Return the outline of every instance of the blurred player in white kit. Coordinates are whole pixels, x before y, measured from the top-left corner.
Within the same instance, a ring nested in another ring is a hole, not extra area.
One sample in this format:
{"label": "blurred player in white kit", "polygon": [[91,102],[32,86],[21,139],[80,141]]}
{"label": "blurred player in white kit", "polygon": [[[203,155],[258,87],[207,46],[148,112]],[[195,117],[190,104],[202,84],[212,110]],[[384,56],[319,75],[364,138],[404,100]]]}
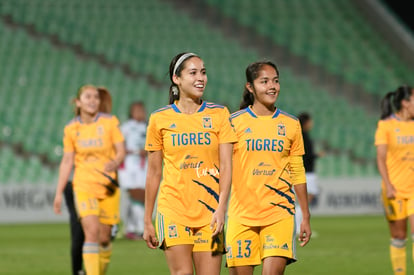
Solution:
{"label": "blurred player in white kit", "polygon": [[126,148],[126,155],[124,163],[120,167],[118,172],[120,187],[128,192],[128,197],[127,202],[122,204],[127,208],[123,215],[123,225],[125,237],[132,240],[141,240],[144,229],[144,212],[145,186],[147,163],[147,156],[144,148],[145,144],[147,123],[145,105],[141,102],[134,102],[130,104],[129,113],[129,119],[121,125],[121,130],[125,138]]}

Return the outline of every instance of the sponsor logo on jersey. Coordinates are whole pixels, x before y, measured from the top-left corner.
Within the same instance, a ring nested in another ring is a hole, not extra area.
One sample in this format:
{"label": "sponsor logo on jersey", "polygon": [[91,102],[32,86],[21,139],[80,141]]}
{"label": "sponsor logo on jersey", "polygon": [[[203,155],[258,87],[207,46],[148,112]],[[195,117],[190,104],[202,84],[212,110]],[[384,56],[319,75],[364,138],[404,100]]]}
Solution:
{"label": "sponsor logo on jersey", "polygon": [[199,157],[195,156],[187,155],[185,157],[186,160],[191,159],[196,159]]}
{"label": "sponsor logo on jersey", "polygon": [[248,128],[243,132],[248,133],[252,133],[251,129],[249,128]]}
{"label": "sponsor logo on jersey", "polygon": [[252,174],[255,176],[273,176],[276,171],[276,169],[267,170],[265,169],[258,169],[254,168]]}
{"label": "sponsor logo on jersey", "polygon": [[177,127],[175,123],[173,123],[168,127],[171,129],[175,129]]}
{"label": "sponsor logo on jersey", "polygon": [[180,164],[180,169],[190,169],[188,168],[198,169],[203,163],[203,161],[199,161],[197,162],[184,162]]}
{"label": "sponsor logo on jersey", "polygon": [[217,167],[201,167],[201,164],[204,162],[200,162],[200,166],[199,164],[196,168],[196,174],[198,178],[205,177],[205,176],[209,176],[218,177],[219,175],[219,171]]}

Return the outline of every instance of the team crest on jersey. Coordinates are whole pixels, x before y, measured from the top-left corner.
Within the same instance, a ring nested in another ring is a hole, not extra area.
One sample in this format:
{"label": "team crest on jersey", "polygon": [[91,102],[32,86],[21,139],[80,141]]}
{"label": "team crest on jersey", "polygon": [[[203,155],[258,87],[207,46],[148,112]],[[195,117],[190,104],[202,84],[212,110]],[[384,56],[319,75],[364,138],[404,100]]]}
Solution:
{"label": "team crest on jersey", "polygon": [[104,134],[104,130],[103,126],[98,126],[97,129],[97,134],[99,135],[103,135]]}
{"label": "team crest on jersey", "polygon": [[210,129],[212,128],[212,121],[211,117],[204,117],[202,118],[203,128]]}
{"label": "team crest on jersey", "polygon": [[175,224],[170,225],[168,226],[168,230],[169,238],[177,238],[178,236],[177,228]]}
{"label": "team crest on jersey", "polygon": [[279,137],[280,136],[286,136],[286,129],[284,124],[278,124],[277,129]]}

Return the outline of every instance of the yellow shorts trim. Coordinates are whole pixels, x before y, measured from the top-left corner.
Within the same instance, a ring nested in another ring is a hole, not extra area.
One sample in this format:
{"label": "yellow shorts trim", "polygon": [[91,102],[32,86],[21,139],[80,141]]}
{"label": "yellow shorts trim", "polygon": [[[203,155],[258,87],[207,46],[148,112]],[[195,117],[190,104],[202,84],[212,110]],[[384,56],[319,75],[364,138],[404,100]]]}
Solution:
{"label": "yellow shorts trim", "polygon": [[212,231],[209,224],[201,227],[189,227],[175,222],[162,214],[158,212],[155,226],[161,250],[172,246],[181,245],[193,245],[193,252],[213,252],[213,254],[221,254],[225,253],[224,232],[213,238],[212,237]]}
{"label": "yellow shorts trim", "polygon": [[288,259],[288,264],[296,261],[296,248],[294,224],[294,216],[290,217],[266,226],[247,226],[239,223],[233,219],[229,218],[226,235],[226,248],[227,252],[226,257],[228,267],[253,265],[252,266],[261,264],[262,260],[268,257],[284,257]]}
{"label": "yellow shorts trim", "polygon": [[385,190],[383,190],[382,193],[382,200],[384,208],[386,218],[390,221],[405,219],[410,216],[414,214],[414,198],[401,198],[389,199],[387,198]]}
{"label": "yellow shorts trim", "polygon": [[120,223],[120,192],[119,188],[116,188],[114,194],[110,196],[103,199],[98,199],[92,194],[79,190],[74,190],[75,204],[78,215],[81,218],[91,215],[99,216],[99,221],[103,224],[114,225]]}

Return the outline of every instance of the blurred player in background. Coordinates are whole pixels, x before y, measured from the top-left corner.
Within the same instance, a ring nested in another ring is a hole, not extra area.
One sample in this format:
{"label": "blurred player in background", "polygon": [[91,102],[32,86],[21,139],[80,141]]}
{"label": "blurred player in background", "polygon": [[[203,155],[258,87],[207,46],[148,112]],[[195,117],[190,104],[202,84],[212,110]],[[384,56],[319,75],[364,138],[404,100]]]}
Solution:
{"label": "blurred player in background", "polygon": [[[310,114],[306,112],[301,112],[298,116],[299,121],[301,125],[305,152],[303,156],[303,161],[305,169],[306,175],[306,180],[309,206],[311,207],[315,204],[317,197],[319,193],[319,188],[317,182],[317,176],[315,170],[315,165],[317,158],[324,155],[323,151],[317,154],[315,151],[313,141],[310,135],[310,131],[312,130],[313,126],[313,120]],[[302,219],[302,213],[300,208],[296,208],[296,214],[295,212],[296,222],[296,230],[299,234],[300,230],[300,223]],[[312,233],[315,234],[315,232]]]}
{"label": "blurred player in background", "polygon": [[379,172],[382,178],[382,196],[385,212],[389,225],[391,238],[390,249],[391,262],[393,268],[394,274],[402,275],[406,275],[406,252],[407,224],[410,223],[411,235],[411,239],[414,240],[414,119],[414,97],[413,88],[409,86],[401,86],[395,91],[386,94],[381,103],[381,118],[378,124],[375,136],[375,144],[377,148],[377,163]]}
{"label": "blurred player in background", "polygon": [[111,236],[112,226],[119,223],[119,203],[120,193],[117,181],[117,169],[124,159],[125,153],[124,139],[119,127],[119,120],[114,116],[109,114],[112,105],[111,96],[107,90],[90,85],[85,85],[79,89],[75,102],[76,107],[75,111],[76,117],[65,126],[63,142],[64,146],[64,152],[59,170],[59,175],[54,204],[54,212],[61,214],[62,194],[74,166],[73,186],[76,208],[80,218],[85,237],[83,248],[83,261],[87,275],[105,274],[112,253]]}
{"label": "blurred player in background", "polygon": [[[203,60],[194,53],[183,53],[174,57],[170,64],[169,72],[171,81],[169,105],[153,112],[150,118],[147,134],[146,149],[149,155],[146,186],[145,209],[145,223],[144,238],[150,248],[161,247],[164,251],[171,274],[193,274],[193,269],[198,274],[219,274],[221,269],[222,255],[224,251],[224,235],[223,230],[231,180],[232,143],[237,140],[229,119],[230,113],[226,107],[201,100],[208,80]],[[157,209],[156,233],[152,221],[152,215],[158,190],[159,190]],[[160,187],[161,175],[164,176]]]}
{"label": "blurred player in background", "polygon": [[125,139],[126,149],[126,156],[123,165],[121,165],[118,171],[120,187],[128,191],[128,201],[123,225],[125,232],[125,237],[132,240],[137,240],[141,239],[144,231],[144,208],[145,186],[147,163],[147,154],[145,150],[145,144],[147,123],[146,118],[146,111],[143,102],[134,102],[130,104],[129,113],[129,119],[120,126]]}
{"label": "blurred player in background", "polygon": [[238,137],[238,143],[234,145],[232,188],[228,216],[228,224],[226,236],[227,248],[227,264],[232,275],[239,274],[253,274],[255,266],[263,263],[262,274],[283,274],[287,264],[296,261],[295,250],[295,198],[294,190],[303,213],[299,236],[302,247],[308,243],[311,235],[310,220],[307,197],[305,171],[302,158],[304,150],[301,128],[298,119],[276,108],[275,104],[280,91],[279,72],[276,66],[271,62],[256,62],[249,65],[246,70],[246,83],[240,110],[232,114],[231,118]]}

